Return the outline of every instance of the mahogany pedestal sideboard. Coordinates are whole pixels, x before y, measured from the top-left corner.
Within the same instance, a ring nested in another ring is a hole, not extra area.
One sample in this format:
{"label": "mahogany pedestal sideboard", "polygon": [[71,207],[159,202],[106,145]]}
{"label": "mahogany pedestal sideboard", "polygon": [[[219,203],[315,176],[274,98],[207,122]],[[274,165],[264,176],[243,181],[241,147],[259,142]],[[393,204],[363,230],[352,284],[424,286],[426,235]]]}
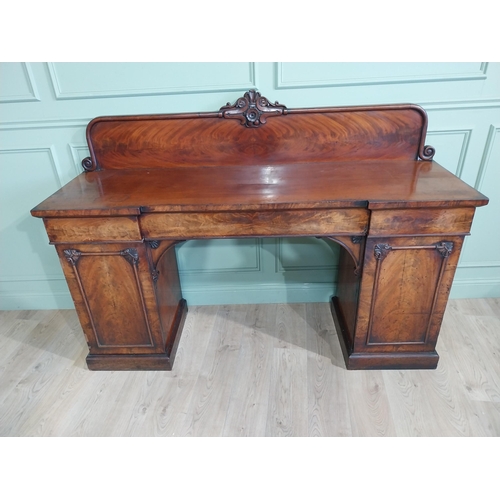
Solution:
{"label": "mahogany pedestal sideboard", "polygon": [[432,160],[434,149],[424,144],[428,119],[424,109],[412,104],[363,107],[289,109],[250,90],[233,105],[223,106],[218,112],[104,117],[93,119],[86,128],[90,157],[82,161],[85,171],[31,211],[32,215],[43,219],[50,242],[56,247],[89,348],[88,367],[95,370],[171,370],[187,310],[178,275],[175,245],[184,240],[211,238],[280,237],[309,236],[331,239],[341,245],[337,291],[330,304],[347,369],[397,369],[436,368],[438,360],[436,343],[464,238],[468,235],[476,207],[487,204],[488,199]]}

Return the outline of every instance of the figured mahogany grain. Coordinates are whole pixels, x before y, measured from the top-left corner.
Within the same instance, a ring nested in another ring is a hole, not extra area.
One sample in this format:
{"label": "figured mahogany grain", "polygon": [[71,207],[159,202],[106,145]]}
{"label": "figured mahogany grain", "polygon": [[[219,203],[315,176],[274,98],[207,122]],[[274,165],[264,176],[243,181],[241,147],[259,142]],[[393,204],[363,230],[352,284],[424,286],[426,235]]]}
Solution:
{"label": "figured mahogany grain", "polygon": [[455,234],[468,234],[473,218],[475,210],[472,206],[464,208],[450,208],[445,211],[441,209],[431,208],[399,210],[381,210],[373,211],[370,221],[370,235],[376,235],[430,234],[449,233],[452,227]]}
{"label": "figured mahogany grain", "polygon": [[[359,307],[355,333],[355,352],[428,352],[434,350],[461,249],[464,236],[426,236],[422,237],[368,238],[366,246],[362,280],[359,295]],[[444,239],[452,245],[452,251],[445,258],[435,247]],[[377,257],[377,245],[389,245],[390,249],[381,258]]]}
{"label": "figured mahogany grain", "polygon": [[222,120],[214,114],[159,115],[97,118],[89,124],[87,134],[93,160],[100,169],[190,167],[203,165],[216,167],[242,165],[246,166],[330,160],[333,156],[338,161],[348,160],[357,161],[387,158],[412,160],[417,158],[424,124],[426,120],[425,112],[416,106],[397,105],[368,108],[351,108],[344,114],[341,109],[293,110],[278,119],[270,118],[263,127],[249,129],[232,120]]}
{"label": "figured mahogany grain", "polygon": [[181,320],[176,317],[181,314],[180,309],[185,306],[181,304],[182,298],[181,289],[174,246],[170,246],[161,256],[155,268],[157,275],[155,279],[155,284],[158,307],[162,325],[163,337],[163,343],[169,356],[173,356],[176,352],[172,352],[176,338],[178,331],[178,326],[176,322]]}
{"label": "figured mahogany grain", "polygon": [[185,239],[200,238],[214,238],[264,236],[298,236],[303,235],[364,234],[368,226],[368,212],[363,209],[338,209],[318,211],[319,210],[303,210],[257,211],[231,211],[215,213],[158,213],[144,214],[141,218],[141,230],[146,238],[160,238],[169,237]]}
{"label": "figured mahogany grain", "polygon": [[112,241],[140,241],[142,238],[138,222],[137,217],[102,217],[86,218],[82,217],[78,218],[52,218],[44,220],[45,225],[48,236],[51,243],[61,243],[74,242],[78,243]]}
{"label": "figured mahogany grain", "polygon": [[159,316],[156,310],[156,301],[145,245],[136,243],[90,244],[71,244],[56,245],[67,282],[70,289],[91,354],[105,353],[110,354],[143,354],[164,352],[164,345]]}

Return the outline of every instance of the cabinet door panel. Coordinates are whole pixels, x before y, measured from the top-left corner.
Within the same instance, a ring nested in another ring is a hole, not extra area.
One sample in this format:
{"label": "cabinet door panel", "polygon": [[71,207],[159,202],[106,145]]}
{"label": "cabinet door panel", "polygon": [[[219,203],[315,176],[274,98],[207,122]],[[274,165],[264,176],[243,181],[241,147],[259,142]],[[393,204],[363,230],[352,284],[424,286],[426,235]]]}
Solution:
{"label": "cabinet door panel", "polygon": [[367,339],[367,345],[385,344],[426,343],[428,330],[436,287],[441,274],[441,269],[445,261],[434,248],[400,250],[395,246],[378,265],[378,270],[376,278],[372,320]]}
{"label": "cabinet door panel", "polygon": [[141,298],[142,292],[136,270],[136,266],[119,253],[108,255],[99,255],[83,254],[76,265],[91,312],[96,330],[96,339],[99,347],[110,347],[119,345],[133,347],[144,347],[153,345],[145,312],[141,306]]}
{"label": "cabinet door panel", "polygon": [[77,248],[59,247],[58,249],[71,292],[87,338],[91,353],[149,353],[163,350],[163,344],[153,287],[148,261],[147,254],[142,246],[96,245],[81,245]]}
{"label": "cabinet door panel", "polygon": [[436,342],[462,244],[463,237],[452,237],[441,240],[427,237],[423,238],[394,238],[370,240],[367,246],[363,284],[363,292],[368,300],[362,300],[366,304],[361,312],[360,328],[357,332],[357,345],[361,350],[400,351],[433,350]]}

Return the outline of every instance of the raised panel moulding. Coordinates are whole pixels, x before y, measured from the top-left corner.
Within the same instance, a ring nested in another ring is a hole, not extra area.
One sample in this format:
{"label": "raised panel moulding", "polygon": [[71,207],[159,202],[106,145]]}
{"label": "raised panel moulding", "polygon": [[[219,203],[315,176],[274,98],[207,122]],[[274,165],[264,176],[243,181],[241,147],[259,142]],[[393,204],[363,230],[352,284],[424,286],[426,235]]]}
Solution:
{"label": "raised panel moulding", "polygon": [[492,109],[500,107],[500,99],[490,98],[479,99],[457,100],[453,100],[440,102],[440,101],[419,102],[419,104],[428,111],[440,111],[468,109]]}
{"label": "raised panel moulding", "polygon": [[[186,265],[185,261],[190,259],[183,259],[182,255],[178,254],[179,262],[179,272],[180,276],[202,275],[208,275],[230,273],[236,273],[261,272],[262,270],[261,256],[262,244],[262,240],[257,238],[253,239],[251,237],[248,241],[254,241],[253,249],[254,253],[253,255],[255,259],[253,262],[248,262],[248,265],[235,267],[211,267],[210,269],[195,267],[183,268],[183,264]],[[178,252],[182,252],[182,249],[178,249]],[[237,242],[242,240],[236,240]]]}
{"label": "raised panel moulding", "polygon": [[[487,78],[487,73],[488,63],[476,63],[476,68],[471,71],[457,72],[442,72],[415,74],[411,75],[399,74],[388,74],[381,76],[371,76],[360,78],[354,77],[348,78],[342,77],[338,77],[315,79],[287,80],[285,73],[285,65],[301,64],[299,63],[276,63],[276,89],[308,88],[367,85],[396,84],[439,82],[470,80],[482,80]],[[394,69],[403,67],[401,63],[393,63]],[[326,64],[344,64],[342,63],[323,63]],[[364,63],[369,65],[379,63]],[[437,67],[437,63],[428,63],[433,64]],[[369,66],[366,72],[369,73]]]}
{"label": "raised panel moulding", "polygon": [[[27,92],[11,94],[0,95],[0,103],[32,102],[37,102],[41,101],[32,71],[29,63],[11,63],[0,63],[4,65],[8,64],[13,66],[10,67],[14,69],[14,65],[19,65],[21,70],[20,72],[25,83]],[[21,87],[18,81],[17,89]],[[6,78],[4,74],[2,79]]]}
{"label": "raised panel moulding", "polygon": [[[9,307],[20,308],[28,305],[21,299],[17,306],[14,299],[5,299],[13,293],[18,297],[24,291],[30,293],[30,283],[63,283],[53,276],[60,267],[51,249],[47,247],[37,251],[36,246],[47,244],[47,238],[42,226],[32,223],[28,216],[30,208],[37,198],[62,187],[59,165],[54,147],[29,147],[4,149],[0,150],[0,168],[2,175],[2,199],[3,203],[1,240],[3,244],[0,254],[1,281],[2,297],[0,306],[3,310]],[[16,286],[16,282],[24,286]]]}
{"label": "raised panel moulding", "polygon": [[4,149],[0,149],[0,154],[14,154],[37,153],[46,153],[48,156],[58,188],[62,187],[61,177],[62,179],[61,171],[55,150],[55,148],[52,144],[51,146],[44,148],[24,148]]}
{"label": "raised panel moulding", "polygon": [[[312,271],[316,270],[321,271],[334,271],[338,270],[338,264],[330,263],[332,264],[308,265],[302,264],[298,265],[290,264],[283,264],[285,257],[283,254],[283,246],[289,243],[285,243],[282,238],[277,238],[276,242],[275,265],[275,272],[307,271]],[[331,249],[332,254],[331,257],[331,261],[334,262],[338,260],[334,254],[335,250]],[[312,243],[314,241],[312,237],[311,239]]]}
{"label": "raised panel moulding", "polygon": [[[157,80],[157,85],[153,83],[151,87],[147,87],[139,81],[134,84],[130,78],[121,77],[116,81],[123,86],[112,88],[87,88],[83,91],[83,86],[71,89],[72,82],[64,82],[64,77],[58,71],[58,65],[66,63],[47,63],[52,85],[57,100],[72,99],[126,97],[157,95],[168,95],[210,92],[222,92],[242,90],[257,86],[256,81],[255,63],[247,63],[247,75],[238,81],[214,83],[199,83],[203,77],[200,73],[197,77],[188,81],[197,83],[179,82],[165,83],[165,79]],[[88,81],[105,83],[106,78],[97,76]],[[220,70],[213,68],[207,74],[221,74]],[[148,63],[152,64],[191,64],[189,63]],[[72,63],[81,65],[82,70],[86,63]],[[125,63],[132,65],[138,63]],[[112,64],[106,64],[107,68]]]}
{"label": "raised panel moulding", "polygon": [[51,119],[47,120],[24,120],[12,122],[5,122],[0,124],[0,130],[4,131],[15,130],[40,129],[53,128],[67,128],[80,127],[85,130],[90,119],[84,118],[80,118],[78,119],[67,119],[55,120]]}
{"label": "raised panel moulding", "polygon": [[85,144],[73,144],[68,144],[74,164],[75,172],[78,174],[82,173],[84,170],[82,167],[82,162],[89,154],[88,146]]}
{"label": "raised panel moulding", "polygon": [[482,186],[485,175],[495,143],[500,132],[500,127],[492,124],[489,129],[488,137],[486,143],[480,166],[478,170],[478,173],[474,187],[479,190]]}
{"label": "raised panel moulding", "polygon": [[[491,162],[492,155],[500,133],[500,126],[495,124],[491,124],[489,130],[477,175],[476,180],[474,185],[475,189],[483,189],[484,180],[489,169],[494,168],[498,168],[498,164],[495,161]],[[500,261],[478,261],[460,262],[457,268],[471,268],[494,267],[498,267]],[[469,248],[470,242],[466,240],[464,247],[464,255],[466,255],[465,249]],[[495,204],[495,199],[491,201]]]}
{"label": "raised panel moulding", "polygon": [[463,170],[468,148],[470,143],[471,133],[472,135],[472,129],[461,129],[459,130],[448,129],[444,130],[436,130],[427,132],[427,137],[431,136],[444,135],[462,135],[463,137],[462,145],[460,153],[455,172],[455,175],[460,178],[462,177]]}

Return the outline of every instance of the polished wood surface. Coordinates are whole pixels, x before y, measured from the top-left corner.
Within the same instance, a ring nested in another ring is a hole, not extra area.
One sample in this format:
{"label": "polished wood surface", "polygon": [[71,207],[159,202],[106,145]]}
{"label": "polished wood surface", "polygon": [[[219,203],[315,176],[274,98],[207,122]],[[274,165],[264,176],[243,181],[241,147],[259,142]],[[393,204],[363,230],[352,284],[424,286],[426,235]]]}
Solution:
{"label": "polished wood surface", "polygon": [[328,304],[276,304],[213,306],[192,306],[187,316],[175,363],[173,372],[97,372],[86,369],[87,349],[75,311],[0,311],[0,436],[369,436],[449,436],[500,437],[500,338],[500,299],[461,299],[449,301],[438,342],[441,358],[437,370],[347,371]]}
{"label": "polished wood surface", "polygon": [[40,217],[70,217],[135,215],[152,212],[201,212],[217,210],[251,210],[324,209],[364,207],[368,208],[473,207],[486,204],[488,199],[435,162],[409,161],[367,161],[363,162],[334,162],[260,166],[216,167],[170,168],[163,170],[114,170],[83,173],[35,208],[31,214]]}
{"label": "polished wood surface", "polygon": [[[89,368],[107,370],[171,369],[188,308],[180,288],[174,244],[188,239],[249,237],[312,236],[327,238],[341,245],[338,290],[330,305],[348,369],[436,368],[439,357],[435,348],[464,237],[469,234],[475,210],[489,200],[432,160],[434,149],[426,144],[427,114],[415,104],[343,108],[290,109],[268,100],[255,91],[249,91],[233,105],[225,105],[216,113],[201,113],[97,118],[88,124],[87,135],[91,156],[82,162],[86,171],[32,210],[32,215],[43,218],[50,242],[56,246],[90,350],[87,360]],[[279,361],[287,365],[293,361],[284,355]]]}
{"label": "polished wood surface", "polygon": [[137,217],[101,217],[97,218],[85,217],[76,218],[74,217],[66,218],[46,218],[44,221],[47,233],[50,241],[56,243],[79,242],[83,243],[97,241],[141,241],[142,237]]}
{"label": "polished wood surface", "polygon": [[297,210],[227,211],[212,213],[161,213],[146,214],[141,217],[141,229],[144,237],[150,239],[169,237],[181,238],[185,239],[262,236],[340,235],[344,234],[353,235],[360,235],[365,234],[368,224],[368,212],[363,209],[340,209],[325,211],[295,209]]}

